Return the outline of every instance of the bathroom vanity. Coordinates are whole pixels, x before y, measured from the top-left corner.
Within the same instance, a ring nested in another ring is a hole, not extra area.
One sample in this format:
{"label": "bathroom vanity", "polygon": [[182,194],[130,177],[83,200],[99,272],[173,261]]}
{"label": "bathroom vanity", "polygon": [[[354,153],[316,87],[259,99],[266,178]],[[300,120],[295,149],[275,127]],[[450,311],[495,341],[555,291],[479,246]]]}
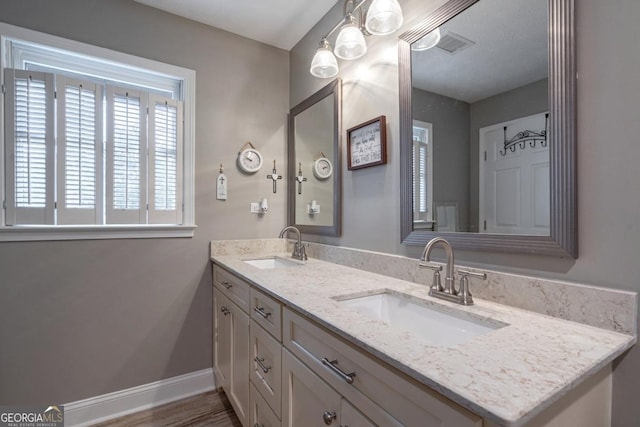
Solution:
{"label": "bathroom vanity", "polygon": [[[290,259],[285,240],[212,242],[214,317],[214,369],[217,385],[226,392],[243,426],[444,426],[547,425],[609,426],[611,399],[611,362],[635,343],[635,334],[620,333],[477,299],[475,304],[467,308],[428,297],[426,286],[310,257],[305,263]],[[381,318],[374,307],[390,303],[386,310],[401,316]],[[427,330],[453,327],[440,337]],[[404,319],[414,309],[419,317]],[[637,296],[628,294],[634,304]]]}

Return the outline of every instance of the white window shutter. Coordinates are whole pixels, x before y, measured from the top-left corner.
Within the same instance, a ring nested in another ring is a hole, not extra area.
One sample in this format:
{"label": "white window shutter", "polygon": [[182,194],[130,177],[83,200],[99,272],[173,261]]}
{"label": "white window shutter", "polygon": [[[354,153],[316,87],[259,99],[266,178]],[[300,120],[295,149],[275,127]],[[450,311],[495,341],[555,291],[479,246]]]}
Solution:
{"label": "white window shutter", "polygon": [[183,159],[183,136],[182,102],[155,95],[149,94],[149,114],[148,118],[149,128],[148,136],[149,140],[149,223],[160,224],[182,224],[183,187],[182,177]]}
{"label": "white window shutter", "polygon": [[420,202],[418,208],[420,213],[426,213],[427,211],[427,144],[419,144],[418,166],[419,184],[419,198]]}
{"label": "white window shutter", "polygon": [[432,221],[433,187],[433,156],[432,152],[433,146],[432,140],[433,126],[431,123],[414,121],[413,132],[413,202],[414,220],[428,221]]}
{"label": "white window shutter", "polygon": [[5,69],[5,84],[7,91],[5,98],[6,152],[7,157],[6,168],[7,217],[6,221],[8,225],[28,224],[54,224],[54,178],[55,174],[54,143],[54,74],[9,69]]}
{"label": "white window shutter", "polygon": [[147,150],[146,146],[147,134],[146,128],[147,116],[147,94],[135,90],[115,88],[107,86],[107,107],[106,188],[106,223],[111,224],[146,224],[147,194]]}
{"label": "white window shutter", "polygon": [[102,85],[59,76],[56,79],[57,105],[57,177],[57,224],[103,224],[103,159],[102,140],[103,102]]}

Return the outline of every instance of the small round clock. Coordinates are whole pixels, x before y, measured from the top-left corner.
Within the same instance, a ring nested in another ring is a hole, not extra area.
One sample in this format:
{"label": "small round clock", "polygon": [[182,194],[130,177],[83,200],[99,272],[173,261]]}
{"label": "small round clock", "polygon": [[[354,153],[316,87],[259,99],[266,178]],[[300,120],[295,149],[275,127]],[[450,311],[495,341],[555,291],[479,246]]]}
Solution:
{"label": "small round clock", "polygon": [[252,147],[241,150],[238,155],[238,165],[243,172],[250,173],[255,173],[261,168],[263,164],[263,160],[262,156],[258,150]]}
{"label": "small round clock", "polygon": [[328,158],[324,157],[320,157],[314,161],[313,168],[313,172],[316,177],[321,180],[327,179],[331,176],[333,171],[333,167],[331,162]]}

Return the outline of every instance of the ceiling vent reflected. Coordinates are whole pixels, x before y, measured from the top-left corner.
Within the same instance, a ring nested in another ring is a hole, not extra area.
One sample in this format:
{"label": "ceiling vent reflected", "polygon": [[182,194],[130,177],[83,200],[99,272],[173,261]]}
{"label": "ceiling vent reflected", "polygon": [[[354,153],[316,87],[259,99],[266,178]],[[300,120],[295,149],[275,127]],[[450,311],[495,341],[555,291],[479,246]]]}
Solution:
{"label": "ceiling vent reflected", "polygon": [[460,35],[450,31],[448,31],[441,35],[440,42],[435,46],[453,55],[458,53],[463,50],[475,44],[476,43]]}

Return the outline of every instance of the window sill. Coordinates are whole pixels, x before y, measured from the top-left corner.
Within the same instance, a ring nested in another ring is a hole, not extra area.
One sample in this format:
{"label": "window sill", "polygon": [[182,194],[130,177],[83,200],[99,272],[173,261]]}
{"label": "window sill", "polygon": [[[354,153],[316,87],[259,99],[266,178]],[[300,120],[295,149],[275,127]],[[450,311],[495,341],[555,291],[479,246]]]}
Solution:
{"label": "window sill", "polygon": [[182,238],[194,236],[196,225],[101,225],[97,226],[10,226],[0,227],[0,242],[19,241],[41,241],[64,240],[89,240],[147,238]]}

